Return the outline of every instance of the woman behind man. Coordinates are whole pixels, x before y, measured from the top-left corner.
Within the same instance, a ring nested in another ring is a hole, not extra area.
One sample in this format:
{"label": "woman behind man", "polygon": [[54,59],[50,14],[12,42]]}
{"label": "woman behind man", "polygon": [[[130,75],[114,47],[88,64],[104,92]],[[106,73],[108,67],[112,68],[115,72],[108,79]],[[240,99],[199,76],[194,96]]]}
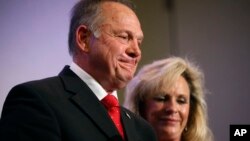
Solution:
{"label": "woman behind man", "polygon": [[141,116],[149,122],[155,130],[159,141],[213,141],[213,135],[208,126],[207,115],[206,102],[204,98],[204,89],[203,84],[204,80],[203,73],[191,62],[178,57],[171,57],[169,58],[157,61],[143,67],[127,86],[126,91],[124,106]]}

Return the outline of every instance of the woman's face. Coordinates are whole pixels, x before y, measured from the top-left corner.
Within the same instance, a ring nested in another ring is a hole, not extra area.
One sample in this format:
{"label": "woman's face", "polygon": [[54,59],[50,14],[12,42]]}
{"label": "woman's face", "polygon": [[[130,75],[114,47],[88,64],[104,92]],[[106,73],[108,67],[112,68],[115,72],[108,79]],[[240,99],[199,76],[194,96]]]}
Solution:
{"label": "woman's face", "polygon": [[185,77],[180,76],[171,88],[169,89],[164,90],[164,86],[160,92],[155,94],[154,97],[147,99],[145,102],[144,118],[152,125],[155,130],[157,134],[158,138],[159,141],[164,140],[172,139],[177,140],[181,140],[181,135],[183,131],[186,126],[188,120],[190,105],[190,92],[187,81],[183,78]]}

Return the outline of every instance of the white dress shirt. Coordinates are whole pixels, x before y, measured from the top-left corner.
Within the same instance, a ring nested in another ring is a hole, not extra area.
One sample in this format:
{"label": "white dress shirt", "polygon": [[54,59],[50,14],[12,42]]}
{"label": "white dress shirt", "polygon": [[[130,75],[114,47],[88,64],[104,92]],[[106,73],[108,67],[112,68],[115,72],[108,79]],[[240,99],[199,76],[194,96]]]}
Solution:
{"label": "white dress shirt", "polygon": [[[103,87],[91,76],[85,71],[76,64],[73,61],[70,66],[70,69],[79,77],[80,77],[81,80],[84,81],[97,97],[100,101],[101,100],[107,95],[107,93]],[[112,94],[113,95],[118,99],[117,95],[117,91],[113,91]]]}

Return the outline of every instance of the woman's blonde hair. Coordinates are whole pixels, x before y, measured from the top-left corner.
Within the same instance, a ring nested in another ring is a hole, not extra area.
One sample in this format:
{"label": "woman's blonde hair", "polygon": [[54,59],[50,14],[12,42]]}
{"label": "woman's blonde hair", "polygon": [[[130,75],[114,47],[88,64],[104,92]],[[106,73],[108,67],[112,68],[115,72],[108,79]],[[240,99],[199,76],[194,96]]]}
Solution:
{"label": "woman's blonde hair", "polygon": [[179,76],[183,76],[188,83],[190,91],[190,109],[188,121],[186,126],[186,130],[182,133],[182,141],[209,141],[213,140],[213,136],[208,126],[207,106],[205,101],[204,92],[204,76],[201,70],[187,59],[183,59],[179,57],[171,57],[166,59],[156,61],[143,67],[138,73],[130,82],[127,86],[125,92],[125,97],[124,106],[129,109],[133,112],[143,117],[144,106],[144,101],[158,93],[162,88],[167,89],[172,86]]}

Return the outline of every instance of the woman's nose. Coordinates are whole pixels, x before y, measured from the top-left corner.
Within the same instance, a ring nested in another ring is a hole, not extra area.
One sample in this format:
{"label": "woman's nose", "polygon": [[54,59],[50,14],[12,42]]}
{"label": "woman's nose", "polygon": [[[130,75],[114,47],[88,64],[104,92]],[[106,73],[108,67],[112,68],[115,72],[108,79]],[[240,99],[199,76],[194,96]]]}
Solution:
{"label": "woman's nose", "polygon": [[177,113],[178,109],[178,107],[177,103],[173,100],[169,101],[167,101],[164,106],[166,112],[171,113]]}

